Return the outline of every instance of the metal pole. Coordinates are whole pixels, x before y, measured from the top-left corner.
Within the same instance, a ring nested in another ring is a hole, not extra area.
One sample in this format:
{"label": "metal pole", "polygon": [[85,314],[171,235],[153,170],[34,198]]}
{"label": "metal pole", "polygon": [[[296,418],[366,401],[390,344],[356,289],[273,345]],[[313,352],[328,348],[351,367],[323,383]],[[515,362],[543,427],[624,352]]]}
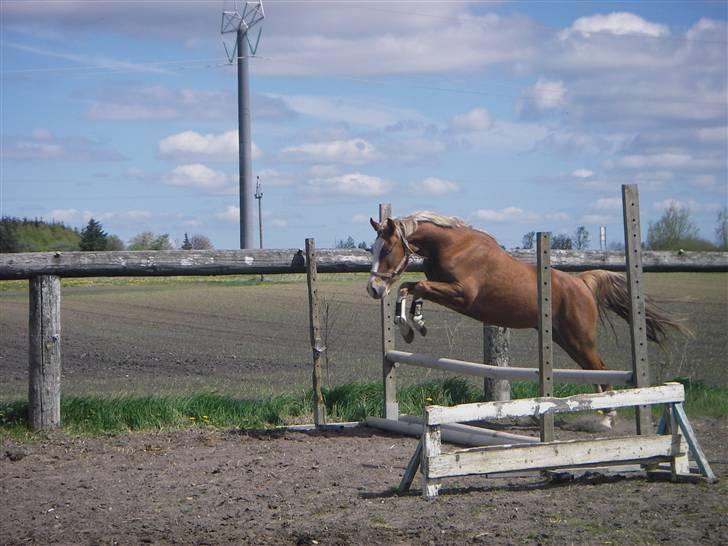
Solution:
{"label": "metal pole", "polygon": [[253,230],[252,196],[253,192],[252,179],[252,151],[251,128],[251,117],[249,87],[248,48],[245,32],[241,29],[237,30],[238,106],[239,160],[239,198],[240,220],[240,249],[248,249],[253,247]]}
{"label": "metal pole", "polygon": [[263,195],[261,187],[259,175],[256,178],[256,188],[255,197],[258,201],[258,209],[259,231],[259,246],[262,250],[263,246],[263,235],[262,212],[262,197]]}

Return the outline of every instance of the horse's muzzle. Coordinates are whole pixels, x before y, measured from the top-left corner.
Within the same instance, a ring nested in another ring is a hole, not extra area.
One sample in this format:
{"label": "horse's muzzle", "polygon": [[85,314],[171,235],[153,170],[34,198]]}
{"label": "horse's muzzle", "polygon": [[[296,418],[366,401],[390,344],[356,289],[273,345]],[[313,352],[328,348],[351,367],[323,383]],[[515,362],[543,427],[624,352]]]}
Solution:
{"label": "horse's muzzle", "polygon": [[371,275],[369,281],[367,285],[367,291],[370,296],[375,299],[382,299],[389,291],[388,285],[385,280],[375,275]]}

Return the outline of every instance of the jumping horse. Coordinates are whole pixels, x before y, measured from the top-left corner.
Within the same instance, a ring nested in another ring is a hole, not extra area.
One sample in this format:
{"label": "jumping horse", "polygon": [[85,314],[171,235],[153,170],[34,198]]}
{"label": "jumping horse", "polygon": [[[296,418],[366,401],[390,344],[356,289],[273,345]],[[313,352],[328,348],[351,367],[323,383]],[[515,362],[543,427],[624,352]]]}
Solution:
{"label": "jumping horse", "polygon": [[[538,327],[537,281],[536,267],[513,258],[488,233],[471,228],[458,218],[444,216],[429,212],[419,212],[409,216],[378,222],[370,220],[378,235],[372,249],[372,265],[367,291],[372,298],[382,299],[405,270],[412,255],[423,257],[426,280],[402,283],[399,288],[397,318],[406,341],[411,342],[414,335],[407,321],[423,335],[427,333],[421,314],[421,299],[429,300],[488,324],[519,329]],[[607,309],[628,321],[630,311],[627,285],[624,275],[604,270],[591,270],[573,275],[552,268],[552,338],[578,365],[587,370],[605,370],[606,366],[597,349],[597,324],[599,317],[608,320]],[[686,327],[646,299],[645,312],[648,339],[660,343],[665,339],[668,326],[686,335],[693,335]],[[414,299],[409,318],[405,315],[404,306],[410,294]],[[599,391],[608,385],[594,386]]]}

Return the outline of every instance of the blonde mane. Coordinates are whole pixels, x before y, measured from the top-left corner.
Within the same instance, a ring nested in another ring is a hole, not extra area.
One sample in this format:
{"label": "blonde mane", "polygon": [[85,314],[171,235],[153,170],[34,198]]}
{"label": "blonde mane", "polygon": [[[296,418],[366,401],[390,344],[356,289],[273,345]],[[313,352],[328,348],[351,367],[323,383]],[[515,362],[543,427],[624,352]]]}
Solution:
{"label": "blonde mane", "polygon": [[412,234],[416,230],[419,223],[431,223],[437,226],[446,228],[467,227],[471,227],[460,218],[456,217],[446,216],[428,211],[419,211],[407,216],[396,219],[401,228],[405,238]]}

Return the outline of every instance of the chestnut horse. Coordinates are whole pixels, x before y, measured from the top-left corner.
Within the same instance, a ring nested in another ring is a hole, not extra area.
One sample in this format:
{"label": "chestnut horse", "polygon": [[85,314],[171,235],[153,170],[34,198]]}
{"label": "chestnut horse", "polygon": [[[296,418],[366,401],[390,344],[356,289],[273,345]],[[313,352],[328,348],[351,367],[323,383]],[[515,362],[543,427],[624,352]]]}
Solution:
{"label": "chestnut horse", "polygon": [[[406,268],[410,257],[415,254],[424,258],[425,281],[401,283],[399,305],[409,295],[431,301],[488,324],[518,329],[538,327],[537,280],[536,267],[517,260],[501,248],[491,235],[467,226],[462,220],[426,212],[420,212],[406,217],[390,219],[383,223],[371,222],[378,235],[372,249],[373,261],[367,289],[370,296],[376,299],[384,297]],[[580,367],[589,370],[605,370],[606,366],[597,350],[597,319],[611,310],[628,322],[630,310],[627,286],[624,275],[604,270],[590,270],[574,276],[552,268],[552,310],[553,338]],[[659,343],[666,337],[666,327],[671,327],[689,336],[689,330],[645,299],[645,310],[648,339]],[[418,311],[411,322],[424,335],[424,324]],[[399,320],[407,320],[403,311],[398,314]],[[408,327],[411,336],[405,336],[409,343],[414,335]]]}

